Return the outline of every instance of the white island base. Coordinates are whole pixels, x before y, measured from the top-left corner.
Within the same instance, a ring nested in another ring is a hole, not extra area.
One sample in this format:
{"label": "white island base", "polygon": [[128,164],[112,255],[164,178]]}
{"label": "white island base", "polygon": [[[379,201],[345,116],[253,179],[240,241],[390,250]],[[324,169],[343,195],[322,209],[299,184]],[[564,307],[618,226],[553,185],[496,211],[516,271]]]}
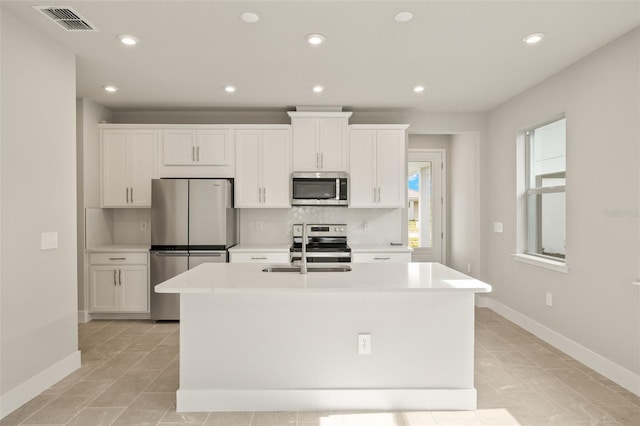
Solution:
{"label": "white island base", "polygon": [[[180,354],[180,385],[177,395],[177,411],[285,411],[374,409],[389,410],[472,410],[476,408],[476,391],[474,387],[474,293],[490,291],[490,286],[439,265],[416,264],[400,265],[395,273],[388,265],[352,264],[354,271],[343,273],[310,273],[306,276],[288,273],[262,273],[262,265],[207,264],[159,285],[157,291],[181,293]],[[358,355],[358,334],[371,334],[371,355]],[[256,282],[246,281],[248,273],[234,265],[257,269]],[[444,271],[454,274],[434,285],[434,276]],[[196,286],[206,275],[210,288]],[[390,280],[387,286],[374,283],[386,278]],[[428,273],[432,280],[431,285],[424,280]],[[265,275],[268,281],[257,281]],[[415,285],[422,280],[423,286]]]}

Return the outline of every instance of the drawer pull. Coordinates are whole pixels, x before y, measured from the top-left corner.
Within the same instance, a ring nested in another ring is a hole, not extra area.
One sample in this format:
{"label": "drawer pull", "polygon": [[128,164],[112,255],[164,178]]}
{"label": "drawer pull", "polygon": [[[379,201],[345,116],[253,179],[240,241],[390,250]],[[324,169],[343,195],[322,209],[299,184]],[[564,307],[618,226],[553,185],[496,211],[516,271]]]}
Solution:
{"label": "drawer pull", "polygon": [[110,257],[109,260],[126,260],[126,258],[124,257]]}
{"label": "drawer pull", "polygon": [[390,257],[374,257],[374,260],[390,260]]}
{"label": "drawer pull", "polygon": [[267,258],[268,257],[260,256],[251,256],[251,259],[254,260],[266,260]]}

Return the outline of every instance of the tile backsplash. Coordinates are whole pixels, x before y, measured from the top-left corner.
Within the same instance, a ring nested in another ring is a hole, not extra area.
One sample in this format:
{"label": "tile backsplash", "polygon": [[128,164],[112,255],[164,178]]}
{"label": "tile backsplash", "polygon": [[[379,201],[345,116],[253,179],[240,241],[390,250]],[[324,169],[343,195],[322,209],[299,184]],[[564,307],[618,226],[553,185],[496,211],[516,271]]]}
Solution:
{"label": "tile backsplash", "polygon": [[286,244],[291,242],[292,234],[292,225],[298,223],[347,223],[348,241],[353,244],[365,243],[372,244],[386,244],[393,242],[402,241],[401,219],[402,209],[355,209],[340,207],[299,207],[287,209],[240,209],[240,243],[249,244]]}

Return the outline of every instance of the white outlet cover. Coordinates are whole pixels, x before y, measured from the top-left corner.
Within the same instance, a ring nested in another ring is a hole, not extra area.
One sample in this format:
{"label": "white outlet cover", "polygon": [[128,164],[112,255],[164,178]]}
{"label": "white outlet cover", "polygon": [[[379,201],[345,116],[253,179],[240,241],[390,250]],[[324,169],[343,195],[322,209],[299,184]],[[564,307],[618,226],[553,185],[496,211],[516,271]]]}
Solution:
{"label": "white outlet cover", "polygon": [[496,233],[503,233],[503,223],[499,222],[495,222],[494,224],[493,222],[493,231]]}
{"label": "white outlet cover", "polygon": [[371,335],[367,333],[361,333],[363,334],[358,334],[358,354],[363,355],[367,355],[371,354]]}
{"label": "white outlet cover", "polygon": [[58,232],[42,232],[41,235],[41,250],[49,250],[58,248]]}

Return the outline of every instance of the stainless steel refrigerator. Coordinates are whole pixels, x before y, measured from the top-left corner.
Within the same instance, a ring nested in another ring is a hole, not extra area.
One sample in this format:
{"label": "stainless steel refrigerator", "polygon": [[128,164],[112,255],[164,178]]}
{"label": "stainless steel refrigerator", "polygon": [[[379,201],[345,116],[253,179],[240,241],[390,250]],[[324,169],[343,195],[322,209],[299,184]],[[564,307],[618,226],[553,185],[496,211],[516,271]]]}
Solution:
{"label": "stainless steel refrigerator", "polygon": [[237,210],[233,208],[233,194],[231,181],[226,179],[153,179],[152,186],[150,279],[152,288],[150,306],[152,320],[179,320],[180,314],[179,294],[159,294],[154,291],[154,286],[204,262],[227,262],[228,256],[227,249],[237,243],[238,229]]}

